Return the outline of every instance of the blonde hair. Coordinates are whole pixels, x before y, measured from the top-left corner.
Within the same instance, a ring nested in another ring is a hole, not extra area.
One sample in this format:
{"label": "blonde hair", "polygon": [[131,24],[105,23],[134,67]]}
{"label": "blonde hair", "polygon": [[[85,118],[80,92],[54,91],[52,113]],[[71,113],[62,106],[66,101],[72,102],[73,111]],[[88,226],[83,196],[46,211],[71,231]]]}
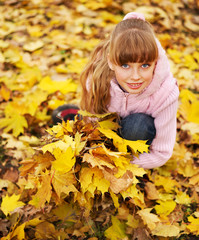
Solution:
{"label": "blonde hair", "polygon": [[114,72],[109,68],[107,58],[108,54],[111,62],[117,65],[122,65],[131,62],[135,62],[146,63],[154,61],[158,58],[158,50],[157,45],[155,39],[154,33],[150,24],[146,21],[139,19],[127,19],[117,24],[110,37],[111,38],[101,42],[93,51],[89,62],[80,76],[80,81],[82,89],[81,100],[80,105],[81,109],[90,112],[99,114],[106,113],[110,100],[110,81],[114,76]]}

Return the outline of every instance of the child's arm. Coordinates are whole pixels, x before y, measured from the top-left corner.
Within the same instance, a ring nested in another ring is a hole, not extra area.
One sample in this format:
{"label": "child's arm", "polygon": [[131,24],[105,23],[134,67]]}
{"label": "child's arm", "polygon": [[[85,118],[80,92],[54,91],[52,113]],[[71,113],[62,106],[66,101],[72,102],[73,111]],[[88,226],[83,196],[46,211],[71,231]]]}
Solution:
{"label": "child's arm", "polygon": [[153,117],[155,118],[156,136],[152,143],[151,147],[150,148],[150,153],[144,153],[139,156],[139,158],[140,159],[136,158],[135,159],[132,163],[139,165],[141,167],[148,169],[159,167],[163,165],[168,161],[172,154],[174,145],[175,144],[176,134],[176,115],[178,104],[178,88],[175,88],[174,93],[175,93],[173,99],[170,95],[170,99],[165,102],[165,103]]}

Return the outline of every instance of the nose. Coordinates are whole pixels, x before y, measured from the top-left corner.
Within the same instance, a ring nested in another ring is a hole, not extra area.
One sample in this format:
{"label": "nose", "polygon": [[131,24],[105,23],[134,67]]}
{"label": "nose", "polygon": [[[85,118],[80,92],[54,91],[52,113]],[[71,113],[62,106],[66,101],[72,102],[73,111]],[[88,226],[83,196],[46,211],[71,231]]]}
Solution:
{"label": "nose", "polygon": [[137,68],[133,68],[131,74],[131,79],[134,80],[139,80],[140,78],[139,70]]}

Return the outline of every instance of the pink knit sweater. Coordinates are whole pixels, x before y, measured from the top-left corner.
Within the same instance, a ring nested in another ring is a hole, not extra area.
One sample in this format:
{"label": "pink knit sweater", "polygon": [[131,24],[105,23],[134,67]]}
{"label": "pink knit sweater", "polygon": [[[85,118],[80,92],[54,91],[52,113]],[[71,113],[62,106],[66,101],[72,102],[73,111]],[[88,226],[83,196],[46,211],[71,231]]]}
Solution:
{"label": "pink knit sweater", "polygon": [[108,109],[111,112],[117,112],[122,118],[132,113],[136,113],[140,112],[148,114],[155,118],[156,136],[152,143],[150,147],[150,153],[142,153],[139,157],[134,159],[133,163],[138,165],[144,168],[153,168],[161,166],[165,164],[172,154],[176,136],[176,114],[178,105],[178,101],[179,91],[176,81],[173,76],[170,70],[169,62],[167,58],[164,50],[157,39],[157,43],[159,52],[159,57],[155,69],[153,79],[149,86],[142,92],[138,94],[132,94],[124,92],[119,86],[116,79],[111,80],[111,89],[110,87],[111,100]]}

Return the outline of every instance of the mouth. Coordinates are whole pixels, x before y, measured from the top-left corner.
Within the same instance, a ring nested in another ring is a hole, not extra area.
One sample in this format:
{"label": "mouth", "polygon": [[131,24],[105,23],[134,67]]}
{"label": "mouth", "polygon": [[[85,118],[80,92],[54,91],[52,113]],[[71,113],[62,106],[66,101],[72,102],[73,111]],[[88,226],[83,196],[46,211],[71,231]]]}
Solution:
{"label": "mouth", "polygon": [[144,83],[127,83],[127,86],[132,89],[139,89],[142,85]]}

